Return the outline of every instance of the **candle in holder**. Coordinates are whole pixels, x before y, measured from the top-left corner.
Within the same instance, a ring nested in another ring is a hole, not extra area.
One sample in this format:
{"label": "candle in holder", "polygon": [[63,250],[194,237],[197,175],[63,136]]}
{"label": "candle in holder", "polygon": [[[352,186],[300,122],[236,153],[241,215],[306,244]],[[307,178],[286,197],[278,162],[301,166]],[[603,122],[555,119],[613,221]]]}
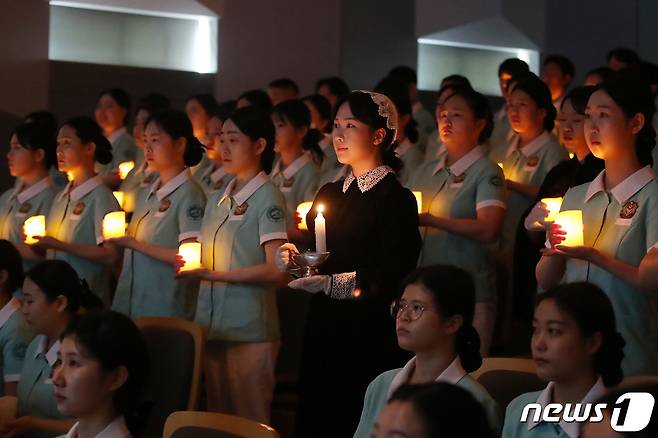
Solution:
{"label": "candle in holder", "polygon": [[418,214],[421,214],[422,212],[422,192],[418,191],[414,191],[412,192],[416,200],[417,205],[418,209]]}
{"label": "candle in holder", "polygon": [[306,217],[308,213],[311,209],[313,204],[312,202],[304,202],[300,204],[299,205],[296,210],[299,215],[301,219],[301,223],[299,224],[298,225],[298,229],[301,230],[308,230],[308,226],[306,221]]}
{"label": "candle in holder", "polygon": [[572,247],[575,246],[583,246],[584,242],[583,231],[583,224],[582,211],[578,210],[566,210],[558,213],[555,219],[555,224],[560,225],[561,229],[566,232],[565,240],[560,245]]}
{"label": "candle in holder", "polygon": [[128,162],[123,162],[118,165],[118,172],[120,179],[124,180],[127,176],[129,172],[133,169],[135,165],[134,161],[126,161]]}
{"label": "candle in holder", "polygon": [[108,213],[104,216],[102,224],[103,238],[106,239],[116,238],[125,236],[126,222],[125,211],[116,211]]}
{"label": "candle in holder", "polygon": [[123,210],[124,208],[124,203],[125,201],[124,192],[120,191],[113,191],[113,194],[117,201],[119,205]]}
{"label": "candle in holder", "polygon": [[23,228],[25,236],[25,243],[29,244],[33,244],[39,241],[33,237],[41,237],[45,236],[45,215],[36,215],[28,218],[24,223]]}
{"label": "candle in holder", "polygon": [[327,252],[326,239],[326,223],[325,219],[323,215],[324,207],[323,205],[318,205],[317,210],[317,215],[315,219],[315,230],[316,252],[321,253]]}
{"label": "candle in holder", "polygon": [[572,159],[574,158],[574,153],[569,153],[569,158]]}
{"label": "candle in holder", "polygon": [[186,242],[188,243],[183,243],[179,246],[178,253],[182,258],[186,264],[180,268],[180,271],[185,271],[190,270],[197,269],[201,267],[201,243],[197,242]]}
{"label": "candle in holder", "polygon": [[541,198],[541,202],[545,204],[547,209],[549,213],[547,217],[543,220],[546,222],[554,222],[556,216],[559,212],[563,199],[562,197],[558,197],[554,198]]}

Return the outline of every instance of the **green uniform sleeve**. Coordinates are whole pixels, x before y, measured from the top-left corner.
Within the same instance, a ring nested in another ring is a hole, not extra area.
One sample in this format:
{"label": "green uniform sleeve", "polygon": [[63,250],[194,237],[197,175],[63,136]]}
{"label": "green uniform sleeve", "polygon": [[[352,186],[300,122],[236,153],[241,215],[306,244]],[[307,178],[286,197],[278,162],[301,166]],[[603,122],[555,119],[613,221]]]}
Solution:
{"label": "green uniform sleeve", "polygon": [[20,315],[14,314],[3,328],[1,337],[3,360],[3,376],[5,382],[18,382],[19,380],[25,357],[27,348],[31,337],[27,328],[24,324],[20,324]]}
{"label": "green uniform sleeve", "polygon": [[179,242],[189,239],[200,239],[200,233],[202,221],[204,215],[206,200],[205,196],[201,188],[193,181],[191,181],[192,187],[183,199],[182,204],[178,209],[179,237],[178,235]]}
{"label": "green uniform sleeve", "polygon": [[495,206],[496,207],[506,208],[505,197],[505,188],[503,172],[498,166],[493,166],[480,173],[477,183],[476,198],[476,210],[482,208]]}
{"label": "green uniform sleeve", "polygon": [[272,240],[287,240],[286,225],[286,206],[284,197],[278,190],[273,188],[272,192],[264,204],[265,207],[259,212],[258,223],[259,240],[261,245]]}

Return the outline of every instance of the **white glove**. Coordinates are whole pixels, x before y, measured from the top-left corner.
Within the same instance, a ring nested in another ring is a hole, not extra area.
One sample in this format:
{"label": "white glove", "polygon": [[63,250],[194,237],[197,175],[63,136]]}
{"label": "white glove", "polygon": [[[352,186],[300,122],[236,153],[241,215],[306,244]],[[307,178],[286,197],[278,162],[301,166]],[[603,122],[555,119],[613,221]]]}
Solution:
{"label": "white glove", "polygon": [[276,265],[277,269],[281,272],[286,272],[290,266],[292,261],[292,255],[299,254],[299,251],[295,245],[291,243],[285,243],[277,249],[276,254]]}
{"label": "white glove", "polygon": [[332,282],[332,277],[328,275],[313,275],[315,276],[299,278],[293,281],[288,284],[289,288],[300,290],[304,290],[311,293],[315,293],[322,292],[328,295],[330,294]]}
{"label": "white glove", "polygon": [[533,207],[531,211],[527,216],[524,222],[524,226],[526,230],[538,232],[539,231],[543,231],[547,229],[547,224],[545,220],[549,213],[548,209],[546,208],[546,204],[540,201]]}

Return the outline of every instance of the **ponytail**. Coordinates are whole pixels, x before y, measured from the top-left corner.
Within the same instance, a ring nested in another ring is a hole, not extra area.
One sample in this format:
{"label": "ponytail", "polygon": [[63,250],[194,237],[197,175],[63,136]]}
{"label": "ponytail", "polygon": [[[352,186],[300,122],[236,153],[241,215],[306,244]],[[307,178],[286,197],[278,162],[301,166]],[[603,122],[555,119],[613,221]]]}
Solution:
{"label": "ponytail", "polygon": [[65,123],[64,126],[69,126],[75,131],[82,144],[86,144],[93,143],[95,146],[94,160],[101,164],[107,164],[111,162],[113,158],[112,150],[112,146],[108,139],[104,136],[103,132],[99,125],[92,118],[85,116],[81,116],[72,119]]}
{"label": "ponytail", "polygon": [[462,324],[456,335],[455,343],[457,353],[460,359],[462,366],[466,372],[470,373],[479,369],[482,364],[482,358],[480,352],[480,338],[478,333],[472,324]]}
{"label": "ponytail", "polygon": [[191,167],[197,165],[202,159],[205,152],[205,147],[196,137],[192,136],[187,138],[187,142],[186,144],[183,159],[184,157],[184,162],[187,167]]}
{"label": "ponytail", "polygon": [[85,279],[80,279],[79,296],[79,307],[80,307],[88,311],[98,310],[102,310],[104,306],[102,300],[95,294],[93,292]]}
{"label": "ponytail", "polygon": [[201,160],[205,151],[204,146],[194,136],[191,122],[185,113],[181,111],[172,109],[167,109],[153,113],[145,124],[145,126],[152,122],[169,135],[174,140],[181,138],[186,139],[186,144],[183,156],[184,164],[189,167],[197,165]]}
{"label": "ponytail", "polygon": [[313,157],[315,162],[319,165],[321,165],[324,159],[324,153],[319,145],[319,143],[323,136],[319,130],[312,128],[314,129],[309,129],[303,139],[302,146],[304,150],[310,152]]}
{"label": "ponytail", "polygon": [[392,168],[397,175],[400,172],[404,166],[403,162],[398,156],[395,151],[399,146],[399,142],[394,141],[387,146],[381,145],[382,154],[382,158],[383,164]]}

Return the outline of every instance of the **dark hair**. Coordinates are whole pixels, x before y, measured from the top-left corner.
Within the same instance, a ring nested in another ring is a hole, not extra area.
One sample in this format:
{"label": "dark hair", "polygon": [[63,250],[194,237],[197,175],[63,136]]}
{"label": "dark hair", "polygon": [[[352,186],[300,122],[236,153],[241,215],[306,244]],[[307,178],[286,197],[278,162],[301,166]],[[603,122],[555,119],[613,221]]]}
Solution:
{"label": "dark hair", "polygon": [[152,122],[156,124],[159,128],[163,130],[174,140],[181,138],[186,139],[186,144],[183,157],[185,165],[189,167],[196,165],[201,161],[204,153],[204,148],[198,139],[194,138],[191,122],[185,113],[179,110],[169,109],[153,113],[146,122],[145,126]]}
{"label": "dark hair", "polygon": [[470,87],[464,86],[451,86],[452,93],[444,100],[446,101],[452,97],[459,96],[464,99],[476,119],[483,119],[486,123],[478,138],[478,142],[482,144],[488,140],[491,135],[494,126],[493,115],[486,97]]}
{"label": "dark hair", "polygon": [[11,294],[21,287],[23,282],[24,276],[21,254],[12,243],[4,239],[0,239],[0,271],[7,271],[8,275],[7,285],[8,291]]}
{"label": "dark hair", "polygon": [[86,116],[79,116],[68,121],[63,125],[71,127],[79,138],[82,144],[95,143],[95,152],[94,159],[101,164],[107,164],[111,162],[113,157],[112,150],[112,146],[108,139],[103,135],[103,131],[94,119]]}
{"label": "dark hair", "polygon": [[310,111],[302,101],[294,99],[289,99],[274,106],[272,112],[272,116],[289,123],[294,127],[298,129],[302,128],[306,128],[307,132],[303,139],[302,144],[303,150],[310,151],[320,164],[325,156],[319,145],[322,135],[319,130],[310,128],[311,118]]}
{"label": "dark hair", "polygon": [[329,121],[325,129],[325,132],[331,132],[332,127],[332,123],[331,119],[332,115],[332,109],[330,103],[324,96],[317,94],[312,94],[301,98],[302,102],[310,102],[313,106],[318,112],[321,118]]}
{"label": "dark hair", "polygon": [[150,93],[139,100],[136,107],[136,113],[142,110],[146,111],[150,115],[158,111],[170,108],[171,104],[169,99],[165,96],[159,93]]}
{"label": "dark hair", "polygon": [[315,92],[317,93],[322,86],[326,86],[332,94],[336,96],[339,100],[345,97],[350,93],[350,89],[345,81],[341,78],[336,76],[320,78],[315,85]]}
{"label": "dark hair", "polygon": [[609,79],[597,86],[595,91],[600,90],[604,91],[622,110],[628,119],[632,118],[638,113],[642,113],[645,119],[644,125],[640,132],[636,135],[635,150],[640,163],[644,166],[653,164],[652,153],[656,143],[655,139],[656,135],[652,122],[653,117],[655,110],[655,106],[649,85],[640,75],[635,72],[628,70],[622,70],[611,75]]}
{"label": "dark hair", "polygon": [[584,337],[589,337],[601,332],[602,342],[600,349],[593,356],[593,370],[600,375],[606,387],[616,386],[623,378],[621,363],[624,356],[623,350],[625,342],[621,335],[617,332],[615,314],[611,302],[605,293],[598,287],[592,283],[579,282],[560,285],[538,295],[536,308],[541,302],[552,299],[560,310],[569,314],[577,323]]}
{"label": "dark hair", "polygon": [[122,366],[126,368],[128,375],[126,382],[114,393],[113,406],[116,414],[124,416],[132,435],[139,435],[145,423],[141,414],[144,392],[149,374],[149,359],[147,345],[141,332],[132,320],[126,316],[114,311],[107,310],[93,312],[73,318],[59,339],[71,338],[83,355],[99,362],[101,369],[107,372],[115,370]]}
{"label": "dark hair", "polygon": [[201,93],[203,94],[198,94],[190,96],[186,99],[186,103],[192,100],[196,100],[208,115],[217,108],[218,104],[214,96],[208,93]]}
{"label": "dark hair", "polygon": [[124,90],[120,88],[111,88],[102,91],[98,96],[98,99],[105,95],[108,95],[113,98],[117,104],[126,110],[126,114],[123,121],[123,125],[127,125],[130,118],[131,100],[129,94]]}
{"label": "dark hair", "polygon": [[518,90],[525,92],[535,103],[540,109],[544,109],[546,112],[543,122],[543,126],[546,131],[552,131],[554,127],[557,114],[555,107],[552,102],[551,92],[545,83],[537,76],[531,72],[523,76],[519,76],[516,85],[512,88],[512,92]]}
{"label": "dark hair", "polygon": [[275,154],[274,150],[275,134],[275,128],[273,123],[269,114],[256,107],[247,107],[239,108],[229,115],[227,119],[232,121],[244,135],[248,136],[253,142],[261,138],[265,139],[266,145],[261,157],[261,165],[263,170],[267,173],[271,172]]}
{"label": "dark hair", "polygon": [[424,384],[404,385],[397,389],[390,398],[389,403],[396,401],[410,403],[414,412],[420,420],[426,438],[465,437],[492,438],[494,435],[483,407],[469,392],[458,386],[443,382],[433,382]]}
{"label": "dark hair", "polygon": [[440,85],[440,89],[448,85],[462,85],[471,87],[472,86],[469,80],[465,76],[457,74],[454,74],[447,76],[442,79]]}
{"label": "dark hair", "polygon": [[406,85],[417,84],[417,75],[416,71],[412,68],[408,66],[401,65],[395,67],[389,71],[388,76],[396,79],[406,84]]}
{"label": "dark hair", "polygon": [[409,122],[406,127],[404,134],[414,144],[418,141],[419,135],[417,127],[417,123],[412,116],[412,106],[409,97],[409,92],[408,85],[397,78],[389,76],[381,80],[375,87],[375,91],[384,94],[390,98],[395,105],[399,115],[407,115],[411,117]]}
{"label": "dark hair", "polygon": [[417,269],[410,273],[403,281],[402,290],[412,284],[422,285],[432,296],[438,312],[444,318],[461,315],[463,319],[462,325],[456,334],[455,343],[456,352],[459,356],[464,370],[471,372],[479,369],[482,363],[482,358],[480,354],[480,338],[473,325],[475,301],[475,288],[472,276],[458,267],[447,265],[434,265]]}
{"label": "dark hair", "polygon": [[503,61],[499,66],[498,71],[498,77],[504,73],[510,74],[513,78],[514,77],[525,74],[529,72],[529,68],[528,64],[524,61],[517,58],[508,58]]}
{"label": "dark hair", "polygon": [[236,109],[237,105],[237,100],[229,100],[219,103],[215,111],[210,114],[211,117],[216,117],[223,121],[227,119],[230,114]]}
{"label": "dark hair", "polygon": [[23,123],[18,126],[12,131],[12,135],[16,135],[19,144],[26,149],[34,151],[41,149],[44,151],[44,165],[47,170],[56,162],[56,151],[57,143],[52,131],[34,122]]}
{"label": "dark hair", "polygon": [[54,301],[60,295],[66,297],[67,301],[67,311],[72,315],[78,312],[81,307],[87,310],[101,309],[103,306],[101,299],[90,290],[86,281],[80,279],[76,271],[67,262],[60,260],[46,260],[37,264],[25,273],[25,277],[30,279],[44,294],[49,302]]}
{"label": "dark hair", "polygon": [[271,81],[268,85],[268,87],[275,88],[285,89],[299,93],[299,88],[296,82],[289,78],[281,78]]}
{"label": "dark hair", "polygon": [[602,80],[603,81],[607,80],[608,78],[613,72],[611,69],[606,66],[601,66],[588,71],[586,77],[592,75],[598,75]]}
{"label": "dark hair", "polygon": [[28,123],[33,123],[38,125],[41,129],[45,131],[54,138],[56,139],[59,125],[56,118],[52,112],[46,111],[35,111],[28,114],[24,117],[23,122]]}
{"label": "dark hair", "polygon": [[632,67],[640,63],[640,58],[636,52],[628,48],[618,47],[608,52],[607,59],[608,63],[613,57],[621,63],[625,64],[628,67]]}
{"label": "dark hair", "polygon": [[594,86],[580,86],[574,88],[568,92],[562,101],[560,109],[562,110],[566,101],[570,101],[574,109],[577,113],[581,115],[585,115],[585,113],[588,101],[592,94],[596,89]]}
{"label": "dark hair", "polygon": [[335,113],[345,103],[347,103],[353,115],[356,119],[370,127],[372,130],[385,129],[386,134],[382,142],[379,146],[384,164],[391,167],[395,172],[399,172],[403,165],[401,160],[396,156],[395,151],[398,145],[395,139],[395,131],[387,127],[387,118],[379,114],[379,106],[373,100],[371,96],[368,92],[360,91],[353,91],[344,98],[338,101],[335,108]]}
{"label": "dark hair", "polygon": [[566,57],[562,55],[557,54],[548,55],[544,60],[543,65],[544,68],[549,64],[556,64],[560,69],[563,75],[567,76],[571,76],[572,80],[575,75],[575,67],[572,61]]}
{"label": "dark hair", "polygon": [[658,65],[650,62],[643,61],[640,65],[640,71],[642,75],[645,79],[650,85],[658,85]]}
{"label": "dark hair", "polygon": [[239,96],[237,100],[245,99],[250,105],[258,108],[263,111],[270,111],[272,107],[272,102],[268,94],[263,90],[259,89],[255,89],[244,92]]}

